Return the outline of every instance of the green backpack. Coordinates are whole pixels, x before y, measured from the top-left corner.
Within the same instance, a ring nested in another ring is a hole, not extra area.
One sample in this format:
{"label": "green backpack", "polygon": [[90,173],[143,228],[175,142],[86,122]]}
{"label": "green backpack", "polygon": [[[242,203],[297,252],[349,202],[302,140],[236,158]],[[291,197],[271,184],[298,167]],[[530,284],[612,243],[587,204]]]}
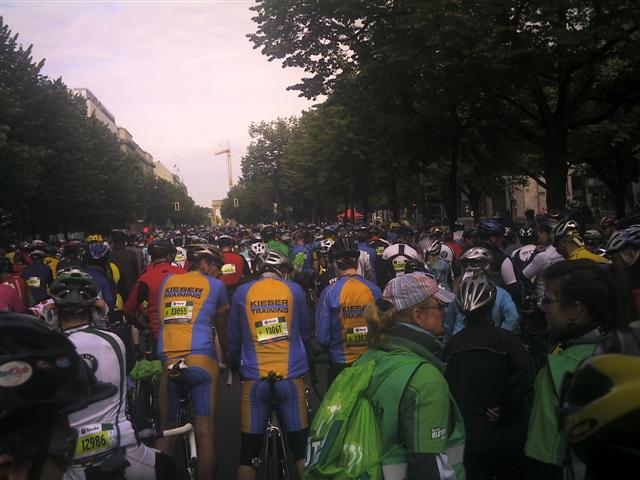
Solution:
{"label": "green backpack", "polygon": [[[357,363],[346,369],[337,377],[326,394],[313,420],[309,432],[305,462],[305,480],[336,479],[356,479],[383,480],[382,461],[402,446],[398,445],[387,452],[382,452],[381,436],[373,407],[366,395],[367,390],[376,366],[375,360]],[[416,368],[422,363],[410,358],[405,362],[415,364]]]}

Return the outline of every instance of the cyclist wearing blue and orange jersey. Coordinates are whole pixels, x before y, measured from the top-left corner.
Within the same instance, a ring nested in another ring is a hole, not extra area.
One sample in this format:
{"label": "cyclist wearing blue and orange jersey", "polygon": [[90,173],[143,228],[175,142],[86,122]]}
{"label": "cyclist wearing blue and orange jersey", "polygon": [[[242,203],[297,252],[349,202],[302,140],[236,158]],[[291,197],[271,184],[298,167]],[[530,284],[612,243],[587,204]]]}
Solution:
{"label": "cyclist wearing blue and orange jersey", "polygon": [[[216,278],[225,261],[217,245],[198,244],[189,247],[188,256],[191,271],[187,273],[170,275],[162,283],[159,296],[159,321],[158,354],[165,367],[160,386],[160,406],[162,422],[167,426],[176,425],[179,396],[179,386],[168,380],[167,368],[183,359],[188,367],[185,376],[191,392],[192,405],[195,416],[195,429],[197,446],[199,453],[198,478],[214,478],[215,470],[214,419],[217,400],[217,391],[219,368],[219,360],[215,345],[215,337],[218,332],[224,348],[226,322],[229,306],[224,283]],[[167,454],[172,451],[171,441],[162,438],[157,447]]]}
{"label": "cyclist wearing blue and orange jersey", "polygon": [[[254,479],[256,474],[252,461],[260,455],[262,440],[272,400],[276,400],[279,406],[279,417],[286,432],[300,477],[304,467],[305,446],[309,426],[304,383],[302,377],[308,370],[306,351],[304,343],[310,339],[312,331],[305,294],[299,285],[285,278],[292,268],[290,261],[282,252],[269,250],[259,257],[260,278],[239,286],[233,297],[228,327],[228,352],[229,364],[238,369],[243,379],[241,418],[241,433],[242,443],[238,474],[238,479]],[[279,379],[275,385],[276,399],[271,398],[271,386],[266,379],[272,371]]]}
{"label": "cyclist wearing blue and orange jersey", "polygon": [[347,237],[337,240],[331,247],[329,253],[330,259],[339,273],[339,277],[322,291],[316,310],[316,340],[321,346],[329,351],[330,361],[328,375],[328,384],[331,384],[338,374],[367,351],[367,324],[363,317],[363,313],[366,306],[375,302],[381,298],[381,292],[378,287],[357,274],[357,266],[360,253],[357,241],[353,238]]}

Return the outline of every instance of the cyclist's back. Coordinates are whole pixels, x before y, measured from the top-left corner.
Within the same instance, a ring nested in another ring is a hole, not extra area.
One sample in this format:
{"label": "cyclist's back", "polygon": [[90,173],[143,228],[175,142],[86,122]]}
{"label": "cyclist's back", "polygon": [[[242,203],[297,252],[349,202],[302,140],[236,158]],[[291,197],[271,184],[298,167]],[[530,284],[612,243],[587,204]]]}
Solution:
{"label": "cyclist's back", "polygon": [[[262,439],[272,404],[277,404],[280,420],[284,429],[287,433],[299,473],[302,472],[308,426],[304,383],[302,377],[308,370],[304,340],[310,339],[311,329],[306,298],[300,285],[282,278],[292,269],[289,258],[279,251],[267,251],[260,259],[259,266],[260,278],[238,287],[233,297],[228,328],[229,364],[238,367],[243,378],[241,421],[242,445],[238,478],[247,479],[255,478],[254,459],[259,456]],[[279,378],[275,385],[270,384],[268,377],[274,374]],[[272,399],[272,390],[276,397]]]}

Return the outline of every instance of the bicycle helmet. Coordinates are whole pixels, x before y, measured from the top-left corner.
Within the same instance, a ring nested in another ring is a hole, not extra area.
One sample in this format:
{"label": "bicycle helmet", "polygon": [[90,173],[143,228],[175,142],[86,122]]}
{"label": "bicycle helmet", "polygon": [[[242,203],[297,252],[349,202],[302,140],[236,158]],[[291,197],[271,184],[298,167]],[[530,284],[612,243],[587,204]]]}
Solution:
{"label": "bicycle helmet", "polygon": [[532,244],[537,243],[538,236],[536,231],[533,226],[528,225],[519,229],[518,234],[520,240],[523,245]]}
{"label": "bicycle helmet", "polygon": [[442,237],[444,233],[443,229],[439,226],[435,226],[431,227],[429,231],[429,235],[434,237],[436,238],[440,238]]}
{"label": "bicycle helmet", "polygon": [[465,225],[464,221],[458,218],[459,219],[456,219],[453,225],[453,230],[456,231],[461,231],[465,229]]}
{"label": "bicycle helmet", "polygon": [[228,235],[224,234],[217,237],[217,243],[219,247],[232,247],[235,243],[232,237]]}
{"label": "bicycle helmet", "polygon": [[275,228],[271,225],[265,225],[260,231],[260,235],[263,240],[267,241],[275,239],[276,233],[276,232]]}
{"label": "bicycle helmet", "polygon": [[204,243],[197,244],[192,244],[187,246],[187,259],[193,264],[203,259],[207,259],[221,267],[225,264],[223,255],[218,246]]}
{"label": "bicycle helmet", "polygon": [[357,241],[352,237],[343,237],[336,240],[329,250],[329,256],[331,261],[346,262],[353,262],[358,260],[360,253]]}
{"label": "bicycle helmet", "polygon": [[249,251],[253,258],[256,258],[261,255],[265,253],[267,249],[267,244],[261,241],[256,241],[252,243],[251,243],[249,247]]}
{"label": "bicycle helmet", "polygon": [[633,225],[627,229],[616,231],[614,232],[609,239],[605,247],[606,253],[609,254],[616,253],[626,248],[631,248],[640,249],[640,225]]}
{"label": "bicycle helmet", "polygon": [[467,314],[482,309],[489,309],[493,307],[496,299],[496,284],[491,280],[487,274],[482,271],[463,279],[459,286],[456,298],[457,304],[463,313]]}
{"label": "bicycle helmet", "polygon": [[0,406],[0,424],[3,430],[7,429],[10,422],[19,425],[25,422],[24,414],[30,415],[44,412],[64,414],[82,409],[91,404],[109,397],[117,392],[117,388],[109,383],[93,382],[83,360],[79,356],[73,343],[60,333],[50,329],[42,322],[29,315],[6,313],[0,315]]}
{"label": "bicycle helmet", "polygon": [[487,269],[493,261],[493,256],[489,250],[483,247],[472,247],[462,254],[460,258],[460,263],[463,270],[474,269]]}
{"label": "bicycle helmet", "polygon": [[96,242],[88,244],[88,251],[89,255],[92,259],[97,260],[108,258],[111,248],[108,242]]}
{"label": "bicycle helmet", "polygon": [[104,237],[100,234],[90,234],[85,239],[85,243],[101,242],[99,243],[104,242]]}
{"label": "bicycle helmet", "polygon": [[267,272],[271,272],[283,276],[293,268],[288,257],[282,252],[275,250],[268,250],[257,258],[259,258],[258,262],[257,269],[260,274]]}
{"label": "bicycle helmet", "polygon": [[29,252],[29,254],[30,258],[34,260],[39,260],[43,259],[46,255],[45,251],[40,249],[34,249]]}
{"label": "bicycle helmet", "polygon": [[441,251],[442,245],[442,241],[435,239],[430,239],[432,240],[428,240],[425,246],[424,251],[425,256],[428,255],[435,256],[439,256]]}
{"label": "bicycle helmet", "polygon": [[63,244],[61,256],[64,257],[72,255],[77,256],[82,253],[82,245],[80,241],[76,240],[71,240]]}
{"label": "bicycle helmet", "polygon": [[280,237],[281,241],[286,243],[290,243],[292,239],[292,237],[290,233],[288,232],[283,232]]}
{"label": "bicycle helmet", "polygon": [[323,240],[322,240],[318,243],[317,250],[319,254],[324,255],[328,255],[330,251],[331,248],[335,242],[333,239],[328,238]]}
{"label": "bicycle helmet", "polygon": [[72,256],[64,257],[60,259],[57,265],[56,270],[56,274],[62,271],[67,270],[77,269],[82,270],[83,268],[82,260],[78,257]]}
{"label": "bicycle helmet", "polygon": [[172,241],[168,239],[156,239],[149,244],[148,249],[149,254],[153,259],[160,258],[176,254],[177,250]]}
{"label": "bicycle helmet", "polygon": [[601,228],[610,227],[614,227],[617,225],[618,221],[617,217],[613,216],[604,216],[600,221],[600,226]]}
{"label": "bicycle helmet", "polygon": [[594,246],[599,245],[602,239],[602,235],[599,231],[594,229],[590,229],[585,232],[583,236],[583,240],[589,245],[593,245]]}
{"label": "bicycle helmet", "polygon": [[579,224],[574,220],[567,220],[560,222],[555,226],[551,232],[552,245],[557,246],[560,240],[565,237],[569,237],[576,245],[580,246],[584,245],[581,235]]}
{"label": "bicycle helmet", "polygon": [[59,271],[57,277],[52,284],[50,290],[50,295],[58,309],[79,313],[95,304],[98,299],[99,292],[92,278],[89,274],[78,269],[71,269]]}
{"label": "bicycle helmet", "polygon": [[615,453],[629,459],[635,459],[636,465],[640,458],[640,440],[637,429],[640,419],[640,356],[616,353],[597,355],[587,358],[580,364],[573,374],[567,374],[563,381],[560,404],[560,425],[575,453],[584,460],[588,461],[602,455],[610,461],[610,457],[605,452]]}
{"label": "bicycle helmet", "polygon": [[504,236],[505,232],[505,228],[502,223],[495,219],[485,220],[480,221],[478,228],[478,234],[486,236]]}

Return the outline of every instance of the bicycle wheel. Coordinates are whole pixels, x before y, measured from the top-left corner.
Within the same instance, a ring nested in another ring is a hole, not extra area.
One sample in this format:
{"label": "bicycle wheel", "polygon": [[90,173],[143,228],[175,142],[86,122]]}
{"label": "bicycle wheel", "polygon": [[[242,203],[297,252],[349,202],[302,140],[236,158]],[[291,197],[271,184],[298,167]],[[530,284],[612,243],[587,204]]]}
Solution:
{"label": "bicycle wheel", "polygon": [[269,480],[283,480],[281,474],[279,450],[279,432],[275,429],[270,432],[269,439],[269,451],[268,449],[269,456],[267,459],[266,470]]}

